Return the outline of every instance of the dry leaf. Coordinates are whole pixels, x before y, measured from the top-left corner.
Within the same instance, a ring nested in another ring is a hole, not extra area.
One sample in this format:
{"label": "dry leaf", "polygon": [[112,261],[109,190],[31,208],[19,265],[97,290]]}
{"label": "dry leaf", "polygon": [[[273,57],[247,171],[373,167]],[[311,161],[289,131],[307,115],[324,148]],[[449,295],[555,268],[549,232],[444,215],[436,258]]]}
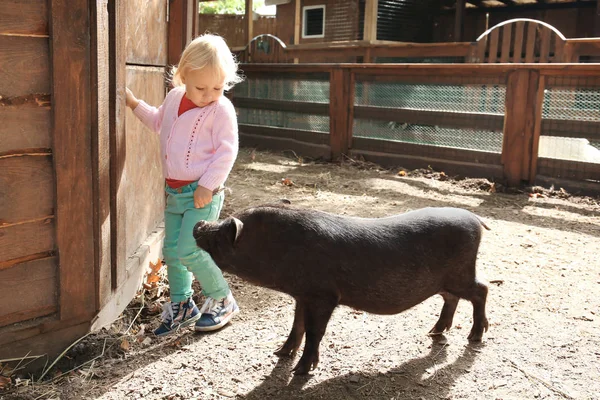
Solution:
{"label": "dry leaf", "polygon": [[121,349],[125,351],[129,351],[130,347],[130,343],[126,340],[128,339],[123,339],[123,341],[121,343]]}
{"label": "dry leaf", "polygon": [[0,376],[0,390],[2,390],[6,389],[11,386],[11,382],[12,383],[10,378],[2,376]]}
{"label": "dry leaf", "polygon": [[[159,273],[162,267],[162,264],[160,258],[156,263],[150,262],[150,271],[146,279],[146,283],[149,287],[150,288],[156,287],[156,285],[155,284],[159,282],[161,278],[160,279]],[[144,286],[144,287],[148,289],[148,287]]]}
{"label": "dry leaf", "polygon": [[288,178],[282,178],[280,183],[286,186],[293,186],[294,184],[292,180]]}

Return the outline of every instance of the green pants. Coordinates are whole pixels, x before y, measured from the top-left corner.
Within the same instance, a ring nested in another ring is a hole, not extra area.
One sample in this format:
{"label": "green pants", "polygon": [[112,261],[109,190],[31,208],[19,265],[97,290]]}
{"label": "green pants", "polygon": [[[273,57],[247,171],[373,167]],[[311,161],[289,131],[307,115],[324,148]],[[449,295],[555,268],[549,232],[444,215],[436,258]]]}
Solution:
{"label": "green pants", "polygon": [[172,302],[181,302],[193,295],[192,282],[194,276],[199,281],[204,295],[217,299],[227,296],[229,292],[229,287],[221,272],[209,254],[197,247],[193,234],[193,228],[199,220],[213,221],[218,219],[224,200],[223,192],[214,195],[211,203],[202,208],[195,208],[193,194],[198,185],[194,183],[175,189],[166,186],[167,199],[164,217],[165,223],[165,236],[163,248],[163,256],[166,264]]}

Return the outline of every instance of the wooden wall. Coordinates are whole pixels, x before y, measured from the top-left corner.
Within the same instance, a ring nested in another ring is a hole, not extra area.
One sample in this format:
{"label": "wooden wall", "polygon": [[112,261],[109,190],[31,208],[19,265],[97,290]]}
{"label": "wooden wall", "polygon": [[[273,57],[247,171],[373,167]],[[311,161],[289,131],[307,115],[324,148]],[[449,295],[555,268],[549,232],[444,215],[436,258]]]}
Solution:
{"label": "wooden wall", "polygon": [[58,311],[58,281],[55,228],[55,187],[56,183],[53,165],[52,146],[50,87],[51,74],[47,0],[9,0],[0,2],[0,98],[0,184],[0,292],[2,296],[0,303],[0,330],[8,325],[38,317],[53,315]]}
{"label": "wooden wall", "polygon": [[96,81],[92,79],[90,26],[95,5],[85,0],[8,0],[0,2],[0,131],[0,261],[0,358],[45,353],[50,356],[60,351],[75,338],[86,332],[97,306],[95,292],[94,219],[92,133],[92,102],[91,85]]}
{"label": "wooden wall", "polygon": [[[247,45],[245,35],[246,20],[244,15],[226,15],[204,14],[198,14],[197,30],[195,36],[205,33],[211,33],[221,35],[230,47],[242,47]],[[276,18],[270,17],[260,17],[253,22],[253,36],[264,34],[268,34],[277,35],[277,27]]]}
{"label": "wooden wall", "polygon": [[[322,5],[326,5],[325,16],[325,38],[320,38],[300,39],[299,44],[317,43],[337,41],[359,40],[359,0],[301,0],[301,4],[300,11],[304,6]],[[277,35],[286,45],[295,44],[294,39],[295,1],[277,6],[277,18],[280,22],[277,26]],[[302,24],[302,17],[299,22]]]}
{"label": "wooden wall", "polygon": [[[567,38],[580,38],[593,37],[595,9],[585,8],[574,8],[539,10],[526,10],[513,12],[497,11],[491,11],[488,24],[489,28],[504,21],[516,18],[527,18],[539,20],[548,23],[556,28]],[[447,42],[454,41],[454,19],[455,17],[453,12],[445,12],[435,17],[432,42]],[[464,32],[463,41],[475,41],[486,29],[486,14],[482,12],[467,11],[464,20]]]}
{"label": "wooden wall", "polygon": [[[128,108],[125,116],[126,126],[124,174],[119,190],[126,199],[126,242],[125,251],[128,256],[133,254],[163,218],[164,193],[158,135],[147,129]],[[165,96],[165,67],[167,63],[167,32],[166,13],[168,0],[127,0],[127,33],[126,84],[139,98],[156,107],[160,106]]]}

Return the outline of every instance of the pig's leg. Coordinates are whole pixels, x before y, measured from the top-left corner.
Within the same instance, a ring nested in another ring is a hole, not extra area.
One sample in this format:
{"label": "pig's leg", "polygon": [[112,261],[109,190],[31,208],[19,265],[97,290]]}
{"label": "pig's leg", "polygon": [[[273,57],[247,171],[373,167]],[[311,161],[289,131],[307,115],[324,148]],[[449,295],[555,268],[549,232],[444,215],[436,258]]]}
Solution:
{"label": "pig's leg", "polygon": [[483,332],[488,330],[489,324],[486,315],[485,307],[488,290],[488,286],[479,281],[475,281],[475,284],[471,291],[471,295],[468,299],[473,303],[473,327],[467,339],[471,341],[481,341],[482,339]]}
{"label": "pig's leg", "polygon": [[304,307],[302,303],[296,300],[295,314],[292,329],[286,341],[281,348],[274,353],[279,356],[294,356],[300,346],[305,332],[304,315]]}
{"label": "pig's leg", "polygon": [[454,315],[460,298],[456,296],[447,292],[442,292],[440,293],[444,300],[444,304],[439,318],[437,322],[433,328],[429,333],[431,335],[438,335],[451,328]]}
{"label": "pig's leg", "polygon": [[338,304],[338,299],[331,297],[325,297],[315,296],[310,299],[310,302],[305,303],[305,316],[306,340],[303,354],[298,363],[293,370],[296,375],[302,375],[306,374],[312,369],[317,367],[319,360],[319,346],[330,318],[335,308]]}
{"label": "pig's leg", "polygon": [[469,286],[458,289],[448,289],[447,291],[452,293],[452,294],[470,301],[473,306],[473,326],[468,338],[471,341],[481,341],[483,332],[488,330],[488,322],[485,309],[488,287],[484,283],[480,282],[474,277]]}

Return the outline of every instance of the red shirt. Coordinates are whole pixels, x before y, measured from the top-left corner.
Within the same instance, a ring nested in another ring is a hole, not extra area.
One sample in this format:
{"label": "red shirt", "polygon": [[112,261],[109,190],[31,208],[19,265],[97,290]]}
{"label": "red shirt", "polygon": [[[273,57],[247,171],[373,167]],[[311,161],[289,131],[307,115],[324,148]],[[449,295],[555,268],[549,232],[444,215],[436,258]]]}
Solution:
{"label": "red shirt", "polygon": [[[180,103],[178,111],[178,116],[182,115],[185,112],[197,107],[197,105],[193,103],[190,99],[189,100],[185,94]],[[196,181],[183,181],[174,179],[166,178],[166,182],[168,186],[175,189],[182,187]]]}

